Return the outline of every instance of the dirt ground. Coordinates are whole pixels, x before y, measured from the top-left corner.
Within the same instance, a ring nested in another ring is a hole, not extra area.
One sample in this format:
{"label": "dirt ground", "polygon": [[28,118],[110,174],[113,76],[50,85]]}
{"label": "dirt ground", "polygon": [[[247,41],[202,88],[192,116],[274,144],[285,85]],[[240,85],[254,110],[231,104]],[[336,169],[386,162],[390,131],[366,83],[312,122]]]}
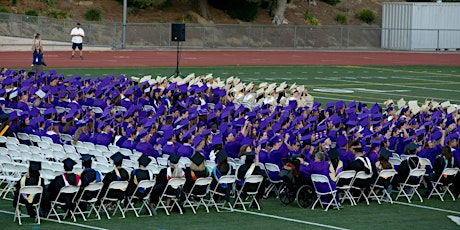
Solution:
{"label": "dirt ground", "polygon": [[[305,25],[304,16],[306,12],[319,19],[321,25],[337,25],[335,18],[338,13],[346,15],[349,25],[367,25],[355,17],[356,13],[363,9],[370,9],[375,12],[376,17],[374,25],[381,25],[381,13],[383,0],[344,0],[335,6],[331,6],[323,2],[317,1],[317,6],[312,6],[305,0],[291,0],[287,7],[285,15],[291,25]],[[0,0],[1,7],[9,9],[10,12],[22,14],[29,10],[34,9],[42,16],[46,16],[49,11],[65,11],[70,18],[77,20],[84,20],[84,13],[91,8],[97,8],[101,10],[104,21],[122,22],[122,5],[114,0],[94,0],[90,1],[70,0],[57,0],[54,7],[49,7],[46,0],[18,0],[16,6],[12,6],[12,0]],[[136,10],[128,8],[127,22],[157,23],[182,22],[189,23],[216,24],[241,24],[248,23],[235,19],[231,18],[223,11],[210,7],[211,20],[206,20],[193,11],[190,3],[185,3],[180,0],[172,0],[173,6],[165,9],[159,9],[155,8],[142,10]],[[271,18],[266,10],[260,8],[256,19],[250,24],[271,24]]]}

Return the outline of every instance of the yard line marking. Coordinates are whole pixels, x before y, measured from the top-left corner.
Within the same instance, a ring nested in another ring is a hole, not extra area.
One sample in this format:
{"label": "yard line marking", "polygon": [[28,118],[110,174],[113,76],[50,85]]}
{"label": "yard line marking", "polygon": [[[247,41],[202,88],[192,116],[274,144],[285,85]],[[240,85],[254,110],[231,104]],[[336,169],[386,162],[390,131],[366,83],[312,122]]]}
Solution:
{"label": "yard line marking", "polygon": [[364,69],[379,70],[393,72],[397,72],[412,73],[416,73],[428,75],[435,75],[460,77],[460,75],[456,74],[450,74],[434,72],[420,71],[402,70],[392,69],[384,68],[372,67],[354,66],[343,66],[341,67],[348,68],[359,68]]}
{"label": "yard line marking", "polygon": [[449,210],[437,208],[426,206],[418,205],[409,203],[405,203],[396,201],[393,201],[393,203],[415,207],[420,208],[432,210],[443,212],[451,213],[455,214],[460,215],[460,212],[456,211]]}
{"label": "yard line marking", "polygon": [[[458,92],[458,90],[441,89],[437,88],[424,87],[412,86],[400,84],[379,83],[373,83],[369,82],[369,85],[377,85],[375,86],[382,85],[394,87],[396,86],[401,87],[410,88],[421,89],[437,91],[452,92]],[[347,82],[364,83],[361,81],[348,81],[336,79],[326,78],[323,79],[326,80],[334,80],[338,81]],[[361,77],[364,78],[366,77]],[[404,83],[407,84],[409,83]]]}
{"label": "yard line marking", "polygon": [[[340,101],[338,100],[347,101],[353,102],[351,101],[357,101],[353,99],[345,99],[341,98],[329,97],[315,96],[315,98],[325,99],[329,100],[333,100]],[[374,103],[376,102],[366,101],[358,100],[361,102],[367,103],[372,104],[370,103]],[[384,103],[379,103],[382,104]]]}
{"label": "yard line marking", "polygon": [[261,216],[266,217],[283,220],[299,223],[317,226],[326,228],[343,230],[347,230],[348,229],[344,228],[328,225],[312,222],[311,222],[300,220],[289,218],[273,215],[261,213],[253,212],[249,211],[245,211],[236,209],[233,210],[236,212],[247,213],[249,214]]}
{"label": "yard line marking", "polygon": [[415,78],[405,77],[401,77],[393,76],[390,78],[402,79],[415,80],[420,81],[437,82],[442,83],[457,84],[460,82],[448,81],[439,80],[425,79]]}
{"label": "yard line marking", "polygon": [[[76,223],[72,222],[62,221],[59,223],[63,224],[73,225],[74,226],[86,228],[98,230],[108,230],[108,229],[92,226]],[[40,218],[40,220],[44,220],[52,222],[58,223],[60,222],[57,220],[44,218]],[[9,215],[14,215],[14,212],[4,211],[5,210],[0,210],[0,213],[11,214]]]}

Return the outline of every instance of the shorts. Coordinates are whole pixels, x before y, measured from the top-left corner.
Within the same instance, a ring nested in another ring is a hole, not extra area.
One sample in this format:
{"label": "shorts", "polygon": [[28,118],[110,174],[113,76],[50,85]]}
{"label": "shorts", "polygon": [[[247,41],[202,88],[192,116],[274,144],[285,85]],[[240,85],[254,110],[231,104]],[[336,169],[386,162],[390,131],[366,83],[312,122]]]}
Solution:
{"label": "shorts", "polygon": [[79,50],[82,50],[83,46],[82,47],[82,43],[72,43],[72,49],[75,50],[76,48],[77,46]]}

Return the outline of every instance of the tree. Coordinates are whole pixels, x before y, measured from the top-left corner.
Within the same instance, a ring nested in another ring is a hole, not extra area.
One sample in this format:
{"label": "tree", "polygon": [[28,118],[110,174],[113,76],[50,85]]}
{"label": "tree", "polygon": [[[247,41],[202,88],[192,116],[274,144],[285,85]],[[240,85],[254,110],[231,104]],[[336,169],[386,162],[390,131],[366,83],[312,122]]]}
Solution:
{"label": "tree", "polygon": [[208,20],[211,19],[211,15],[208,6],[208,1],[206,0],[191,0],[196,12],[198,13],[204,18]]}
{"label": "tree", "polygon": [[284,15],[286,8],[287,4],[287,0],[276,0],[277,3],[274,16],[272,22],[274,24],[279,25],[284,24],[288,24],[288,22]]}

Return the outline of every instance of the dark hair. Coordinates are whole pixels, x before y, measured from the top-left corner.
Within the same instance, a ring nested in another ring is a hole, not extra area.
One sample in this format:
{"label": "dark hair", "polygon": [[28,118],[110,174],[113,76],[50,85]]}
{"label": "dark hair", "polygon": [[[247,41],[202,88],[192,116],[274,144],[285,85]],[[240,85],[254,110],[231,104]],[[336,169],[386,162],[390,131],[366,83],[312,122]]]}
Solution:
{"label": "dark hair", "polygon": [[382,169],[392,169],[393,167],[389,161],[385,158],[384,157],[379,155],[379,158],[378,159],[380,163]]}
{"label": "dark hair", "polygon": [[453,167],[453,165],[448,165],[452,162],[450,161],[452,158],[452,152],[450,146],[447,145],[443,147],[441,155],[443,157],[447,160],[448,164],[447,166],[449,167]]}

